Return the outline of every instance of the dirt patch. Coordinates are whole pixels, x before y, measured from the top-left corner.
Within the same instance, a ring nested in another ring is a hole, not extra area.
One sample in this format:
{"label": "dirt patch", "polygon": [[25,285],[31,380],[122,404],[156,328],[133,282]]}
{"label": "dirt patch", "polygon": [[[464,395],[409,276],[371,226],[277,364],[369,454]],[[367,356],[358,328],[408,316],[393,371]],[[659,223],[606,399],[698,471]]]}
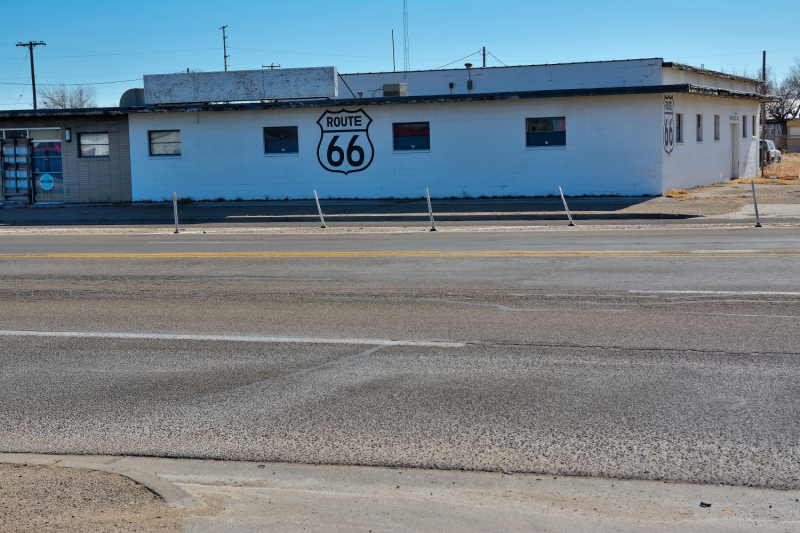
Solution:
{"label": "dirt patch", "polygon": [[782,154],[782,159],[780,163],[768,165],[764,171],[763,176],[766,177],[789,178],[797,179],[800,178],[800,153]]}
{"label": "dirt patch", "polygon": [[89,470],[56,467],[0,464],[0,533],[31,532],[137,532],[179,532],[188,513],[170,507],[159,497],[140,484],[122,476]]}

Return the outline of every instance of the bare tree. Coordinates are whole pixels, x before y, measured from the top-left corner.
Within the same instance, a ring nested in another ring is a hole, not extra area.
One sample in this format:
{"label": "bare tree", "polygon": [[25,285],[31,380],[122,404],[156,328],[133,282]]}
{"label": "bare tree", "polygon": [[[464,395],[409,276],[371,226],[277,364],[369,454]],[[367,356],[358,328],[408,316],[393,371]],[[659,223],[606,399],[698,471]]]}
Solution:
{"label": "bare tree", "polygon": [[78,85],[69,87],[63,84],[55,85],[44,85],[37,88],[37,96],[43,108],[56,109],[73,109],[97,107],[97,93],[95,88],[91,86]]}

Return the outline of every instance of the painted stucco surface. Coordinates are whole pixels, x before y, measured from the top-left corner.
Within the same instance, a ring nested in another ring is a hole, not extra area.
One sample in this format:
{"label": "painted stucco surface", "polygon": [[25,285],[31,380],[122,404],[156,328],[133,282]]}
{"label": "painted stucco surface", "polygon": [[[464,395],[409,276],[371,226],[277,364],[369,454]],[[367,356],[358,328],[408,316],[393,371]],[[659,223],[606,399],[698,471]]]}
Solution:
{"label": "painted stucco surface", "polygon": [[[322,197],[421,197],[428,186],[432,196],[486,196],[558,194],[558,185],[568,194],[659,194],[661,190],[661,95],[642,95],[489,102],[475,102],[369,107],[364,109],[373,120],[368,131],[374,150],[374,160],[366,170],[345,175],[324,170],[317,157],[321,133],[317,122],[324,109],[297,109],[262,111],[138,114],[130,115],[133,200],[170,198],[174,190],[180,197],[241,199],[286,198],[311,198],[315,188]],[[526,148],[526,118],[566,117],[567,147]],[[403,152],[393,150],[393,122],[430,122],[430,150]],[[264,155],[263,127],[298,126],[299,153],[294,155]],[[182,154],[177,158],[149,157],[147,130],[181,130]]]}
{"label": "painted stucco surface", "polygon": [[318,67],[320,68],[274,69],[240,71],[144,75],[145,101],[147,105],[178,103],[284,99],[299,98],[333,98],[338,96],[338,80],[336,67]]}

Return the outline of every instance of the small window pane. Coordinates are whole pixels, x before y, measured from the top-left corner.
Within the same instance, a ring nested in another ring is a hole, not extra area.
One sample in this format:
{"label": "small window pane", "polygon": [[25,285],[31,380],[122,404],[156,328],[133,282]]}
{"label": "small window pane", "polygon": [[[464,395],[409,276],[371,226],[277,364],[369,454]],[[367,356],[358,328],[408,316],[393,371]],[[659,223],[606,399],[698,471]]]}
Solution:
{"label": "small window pane", "polygon": [[108,133],[83,133],[78,135],[79,155],[80,158],[90,158],[109,157],[109,140]]}
{"label": "small window pane", "polygon": [[299,153],[298,134],[298,128],[295,126],[287,127],[268,127],[264,128],[265,147],[265,153]]}
{"label": "small window pane", "polygon": [[29,130],[29,138],[33,140],[61,140],[61,129],[35,129],[33,130]]}
{"label": "small window pane", "polygon": [[715,114],[714,119],[714,140],[716,141],[720,140],[720,116]]}
{"label": "small window pane", "polygon": [[156,131],[150,132],[150,137],[151,143],[164,142],[180,142],[180,130],[175,130],[173,131]]}
{"label": "small window pane", "polygon": [[168,131],[153,131],[149,132],[150,156],[172,156],[181,155],[180,130],[170,130]]}
{"label": "small window pane", "polygon": [[399,123],[393,124],[394,142],[394,150],[430,150],[430,131],[429,122],[418,122],[416,123]]}
{"label": "small window pane", "polygon": [[27,130],[5,130],[5,139],[23,139],[27,138]]}
{"label": "small window pane", "polygon": [[180,155],[181,151],[180,143],[156,143],[151,145],[151,155]]}
{"label": "small window pane", "polygon": [[566,122],[565,117],[550,117],[546,118],[530,118],[526,119],[526,146],[531,147],[566,146]]}

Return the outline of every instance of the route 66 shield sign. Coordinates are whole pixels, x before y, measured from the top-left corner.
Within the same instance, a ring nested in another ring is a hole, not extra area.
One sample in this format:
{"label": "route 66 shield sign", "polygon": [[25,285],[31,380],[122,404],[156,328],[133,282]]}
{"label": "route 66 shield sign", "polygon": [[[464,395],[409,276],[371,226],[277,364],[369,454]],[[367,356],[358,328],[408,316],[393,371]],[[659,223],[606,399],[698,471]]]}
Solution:
{"label": "route 66 shield sign", "polygon": [[663,140],[665,152],[669,155],[673,150],[675,141],[674,120],[674,100],[672,95],[665,95],[663,100],[664,114],[664,129]]}
{"label": "route 66 shield sign", "polygon": [[317,153],[320,164],[326,171],[346,174],[365,170],[372,162],[374,155],[374,149],[369,136],[369,126],[373,120],[361,109],[351,111],[343,109],[339,111],[325,111],[317,122],[321,130],[321,135]]}

